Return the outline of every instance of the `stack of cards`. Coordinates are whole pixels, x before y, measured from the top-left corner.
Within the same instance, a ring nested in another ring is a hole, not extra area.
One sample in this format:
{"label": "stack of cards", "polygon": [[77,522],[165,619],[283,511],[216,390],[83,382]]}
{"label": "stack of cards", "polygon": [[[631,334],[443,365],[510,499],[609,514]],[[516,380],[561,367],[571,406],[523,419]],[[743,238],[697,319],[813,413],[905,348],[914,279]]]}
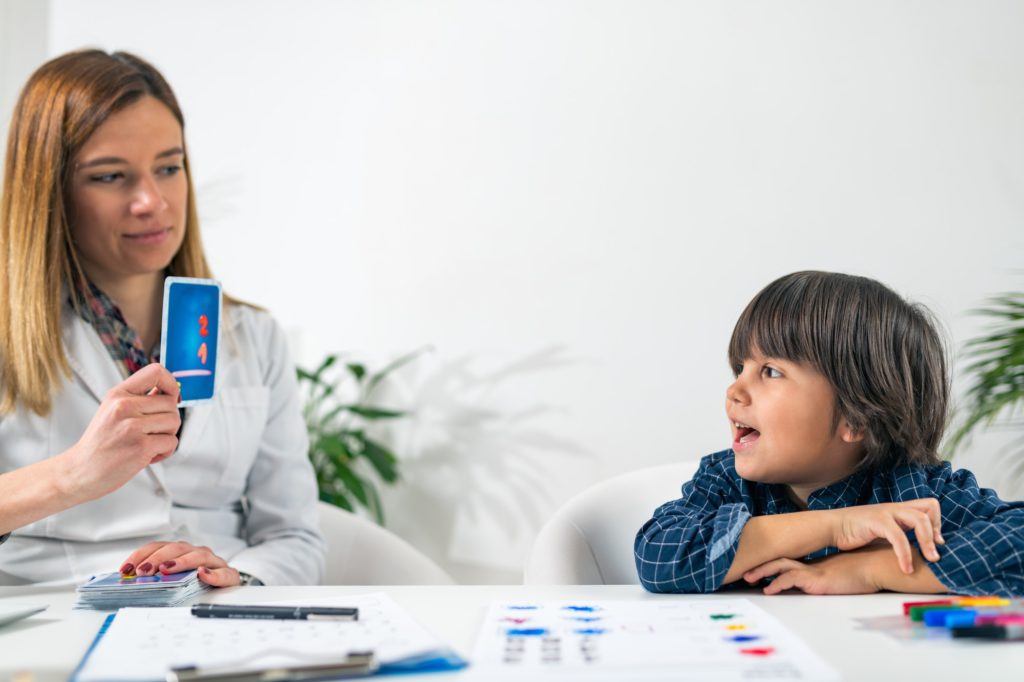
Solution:
{"label": "stack of cards", "polygon": [[146,607],[179,606],[210,588],[199,580],[197,571],[193,571],[163,575],[159,574],[151,576],[123,576],[116,572],[94,577],[77,588],[79,597],[76,608],[90,608],[111,610],[123,607]]}

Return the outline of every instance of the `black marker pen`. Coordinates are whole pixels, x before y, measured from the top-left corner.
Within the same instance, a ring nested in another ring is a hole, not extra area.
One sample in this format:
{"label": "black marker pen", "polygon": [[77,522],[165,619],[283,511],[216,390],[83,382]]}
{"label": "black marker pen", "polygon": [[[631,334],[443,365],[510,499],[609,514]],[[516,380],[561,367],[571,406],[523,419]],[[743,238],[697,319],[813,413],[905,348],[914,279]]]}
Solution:
{"label": "black marker pen", "polygon": [[227,605],[212,604],[194,604],[191,609],[191,614],[198,617],[219,618],[266,619],[327,620],[336,620],[353,621],[358,620],[358,609],[350,607],[296,606]]}

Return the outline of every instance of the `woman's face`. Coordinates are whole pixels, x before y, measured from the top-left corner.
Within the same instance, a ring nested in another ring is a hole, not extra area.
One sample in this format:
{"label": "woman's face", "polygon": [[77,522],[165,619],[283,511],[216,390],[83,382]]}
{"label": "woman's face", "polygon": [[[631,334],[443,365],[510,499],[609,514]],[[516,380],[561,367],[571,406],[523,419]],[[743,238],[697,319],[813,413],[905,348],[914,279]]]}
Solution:
{"label": "woman's face", "polygon": [[88,276],[100,286],[135,276],[164,271],[183,242],[188,196],[182,129],[172,112],[155,97],[146,96],[110,116],[83,145],[75,158],[69,190],[70,228],[80,261]]}

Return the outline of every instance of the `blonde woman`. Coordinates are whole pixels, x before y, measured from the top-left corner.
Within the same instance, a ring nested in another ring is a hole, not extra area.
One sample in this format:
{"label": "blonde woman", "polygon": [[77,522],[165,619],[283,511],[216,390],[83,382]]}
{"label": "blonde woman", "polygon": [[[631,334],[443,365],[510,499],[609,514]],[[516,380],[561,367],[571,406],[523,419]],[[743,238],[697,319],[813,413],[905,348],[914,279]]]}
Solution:
{"label": "blonde woman", "polygon": [[307,442],[294,375],[280,327],[263,311],[225,298],[217,394],[213,402],[179,409],[177,382],[156,360],[159,348],[164,277],[169,275],[211,277],[201,244],[180,109],[173,92],[157,70],[134,55],[88,50],[65,54],[43,65],[27,82],[13,115],[8,139],[0,224],[0,484],[0,584],[79,582],[99,572],[119,570],[144,575],[199,569],[200,578],[211,585],[318,583],[323,569],[324,544],[317,528],[315,478],[306,456]]}

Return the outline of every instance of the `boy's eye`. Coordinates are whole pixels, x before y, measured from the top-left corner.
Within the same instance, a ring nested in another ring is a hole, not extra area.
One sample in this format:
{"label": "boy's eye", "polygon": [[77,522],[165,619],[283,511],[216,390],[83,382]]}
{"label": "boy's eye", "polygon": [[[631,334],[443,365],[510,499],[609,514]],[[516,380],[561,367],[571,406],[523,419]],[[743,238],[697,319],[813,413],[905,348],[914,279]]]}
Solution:
{"label": "boy's eye", "polygon": [[743,368],[743,364],[735,364],[731,367],[734,377],[738,377],[742,372]]}
{"label": "boy's eye", "polygon": [[783,376],[780,371],[770,366],[764,366],[762,369],[762,373],[769,378],[780,378]]}

